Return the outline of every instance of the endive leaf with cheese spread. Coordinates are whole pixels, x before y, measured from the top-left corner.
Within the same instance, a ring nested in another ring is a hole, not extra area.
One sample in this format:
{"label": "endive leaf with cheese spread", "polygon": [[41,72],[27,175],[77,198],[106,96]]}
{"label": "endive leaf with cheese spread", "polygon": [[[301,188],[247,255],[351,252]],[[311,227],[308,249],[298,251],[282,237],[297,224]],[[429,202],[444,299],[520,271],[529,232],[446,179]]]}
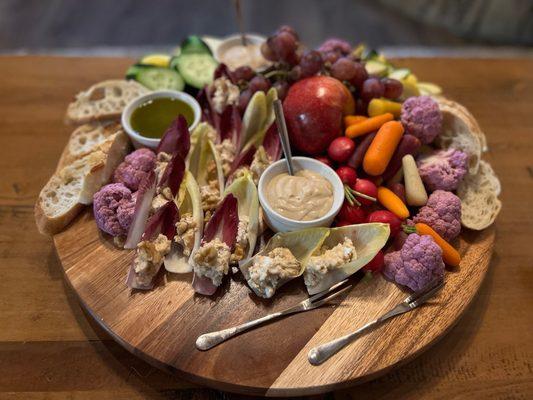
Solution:
{"label": "endive leaf with cheese spread", "polygon": [[382,223],[367,223],[329,229],[329,234],[322,244],[304,264],[305,269],[304,278],[307,289],[310,295],[329,289],[330,287],[352,275],[373,259],[376,254],[387,242],[390,232],[389,225]]}
{"label": "endive leaf with cheese spread", "polygon": [[304,270],[304,266],[309,258],[322,244],[329,233],[329,228],[312,228],[302,230],[282,233],[278,233],[272,237],[263,249],[257,254],[245,263],[240,266],[242,272],[252,290],[259,296],[264,298],[268,298],[272,297],[277,289],[287,282],[301,275]]}

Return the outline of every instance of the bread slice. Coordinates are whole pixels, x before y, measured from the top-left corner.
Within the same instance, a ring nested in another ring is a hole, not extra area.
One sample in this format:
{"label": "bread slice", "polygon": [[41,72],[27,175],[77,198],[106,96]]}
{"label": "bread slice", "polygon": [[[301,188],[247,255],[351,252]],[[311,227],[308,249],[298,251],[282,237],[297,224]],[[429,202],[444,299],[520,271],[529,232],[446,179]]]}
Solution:
{"label": "bread slice", "polygon": [[462,210],[461,221],[462,225],[468,228],[476,230],[482,230],[491,225],[495,220],[502,207],[502,202],[497,198],[501,190],[501,184],[490,164],[481,159],[477,174],[467,175],[460,184],[457,191],[457,194],[461,200],[461,206]]}
{"label": "bread slice", "polygon": [[123,129],[119,123],[111,122],[95,122],[82,125],[75,129],[72,133],[67,144],[64,149],[57,166],[57,171],[77,160],[96,150],[107,140],[116,133],[117,133]]}
{"label": "bread slice", "polygon": [[482,137],[484,142],[484,136],[475,120],[471,115],[464,112],[465,108],[458,103],[454,102],[443,97],[435,97],[443,116],[443,130],[436,140],[436,144],[440,147],[445,149],[450,148],[455,148],[463,151],[469,155],[469,174],[476,174],[478,170],[482,151]]}
{"label": "bread slice", "polygon": [[66,117],[67,122],[78,125],[90,122],[114,119],[119,119],[122,112],[126,105],[135,98],[149,92],[147,88],[132,80],[107,80],[91,86],[88,90],[78,93],[75,100],[68,107]]}
{"label": "bread slice", "polygon": [[96,150],[62,168],[53,175],[41,191],[34,209],[37,226],[41,233],[51,235],[59,232],[72,221],[82,209],[84,205],[92,203],[93,196],[104,184],[108,182],[114,170],[126,155],[129,147],[129,141],[126,134],[120,131],[111,136]]}

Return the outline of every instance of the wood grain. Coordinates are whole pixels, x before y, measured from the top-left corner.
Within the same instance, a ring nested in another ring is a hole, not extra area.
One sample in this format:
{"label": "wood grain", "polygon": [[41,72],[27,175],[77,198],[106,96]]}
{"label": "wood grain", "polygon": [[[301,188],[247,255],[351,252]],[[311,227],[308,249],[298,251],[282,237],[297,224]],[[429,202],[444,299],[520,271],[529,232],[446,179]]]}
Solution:
{"label": "wood grain", "polygon": [[[50,240],[38,234],[33,222],[32,206],[41,187],[52,172],[70,131],[62,122],[64,110],[69,100],[80,88],[105,78],[121,75],[130,60],[106,58],[2,57],[0,65],[0,124],[0,272],[0,399],[129,399],[228,398],[233,396],[197,387],[159,371],[127,352],[80,310],[76,297],[64,283],[61,268]],[[533,214],[531,210],[533,167],[531,163],[533,119],[533,59],[488,60],[464,59],[415,59],[398,61],[412,68],[421,79],[435,82],[446,88],[447,94],[464,104],[474,113],[488,137],[491,163],[502,180],[504,206],[497,222],[495,249],[487,275],[478,294],[459,322],[442,340],[411,362],[377,379],[327,396],[342,399],[440,399],[444,398],[493,399],[525,399],[533,397],[533,314],[530,310],[533,300],[533,278],[531,238],[533,234]]]}

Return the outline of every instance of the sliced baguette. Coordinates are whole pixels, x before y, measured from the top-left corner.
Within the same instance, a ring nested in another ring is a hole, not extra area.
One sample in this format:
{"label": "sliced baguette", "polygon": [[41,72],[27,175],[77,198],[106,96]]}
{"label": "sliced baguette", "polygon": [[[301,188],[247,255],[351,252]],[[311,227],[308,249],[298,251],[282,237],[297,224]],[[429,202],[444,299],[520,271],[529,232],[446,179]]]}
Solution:
{"label": "sliced baguette", "polygon": [[501,184],[490,164],[483,160],[481,160],[476,174],[467,175],[460,184],[457,191],[457,194],[461,200],[461,206],[462,210],[461,221],[462,225],[468,228],[476,230],[482,230],[491,225],[495,220],[502,207],[502,202],[497,198],[501,190]]}
{"label": "sliced baguette", "polygon": [[77,93],[75,101],[69,104],[66,116],[66,122],[78,125],[95,121],[118,119],[126,105],[135,98],[150,91],[147,88],[132,80],[107,80],[91,86],[88,90]]}
{"label": "sliced baguette", "polygon": [[443,116],[443,128],[441,133],[436,140],[436,144],[440,147],[445,149],[450,148],[455,148],[463,151],[469,155],[469,174],[476,174],[478,170],[482,151],[482,139],[484,135],[479,128],[479,126],[471,114],[465,114],[465,108],[459,104],[443,97],[435,97]]}
{"label": "sliced baguette", "polygon": [[121,131],[112,135],[101,144],[98,149],[62,168],[53,175],[41,191],[35,206],[35,216],[38,229],[41,233],[51,235],[58,233],[71,222],[82,209],[84,205],[92,203],[93,196],[104,184],[108,182],[114,170],[126,155],[129,147],[129,141],[125,133]]}

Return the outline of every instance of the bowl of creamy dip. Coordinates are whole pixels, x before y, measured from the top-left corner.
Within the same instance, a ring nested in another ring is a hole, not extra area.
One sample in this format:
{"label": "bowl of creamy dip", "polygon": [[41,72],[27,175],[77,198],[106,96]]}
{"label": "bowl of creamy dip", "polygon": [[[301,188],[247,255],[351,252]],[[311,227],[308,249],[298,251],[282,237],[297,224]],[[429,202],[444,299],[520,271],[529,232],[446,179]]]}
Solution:
{"label": "bowl of creamy dip", "polygon": [[272,164],[264,171],[259,180],[258,189],[259,198],[267,224],[276,232],[284,232],[320,226],[330,226],[344,201],[344,188],[342,182],[334,170],[320,161],[306,157],[293,157],[293,163],[295,171],[294,177],[288,174],[286,161],[282,159]]}
{"label": "bowl of creamy dip", "polygon": [[255,70],[263,68],[271,63],[263,57],[260,49],[261,45],[266,39],[262,36],[254,34],[246,34],[246,46],[242,45],[241,35],[233,35],[226,38],[219,44],[215,51],[215,57],[218,61],[227,65],[232,71],[242,66],[249,66]]}

